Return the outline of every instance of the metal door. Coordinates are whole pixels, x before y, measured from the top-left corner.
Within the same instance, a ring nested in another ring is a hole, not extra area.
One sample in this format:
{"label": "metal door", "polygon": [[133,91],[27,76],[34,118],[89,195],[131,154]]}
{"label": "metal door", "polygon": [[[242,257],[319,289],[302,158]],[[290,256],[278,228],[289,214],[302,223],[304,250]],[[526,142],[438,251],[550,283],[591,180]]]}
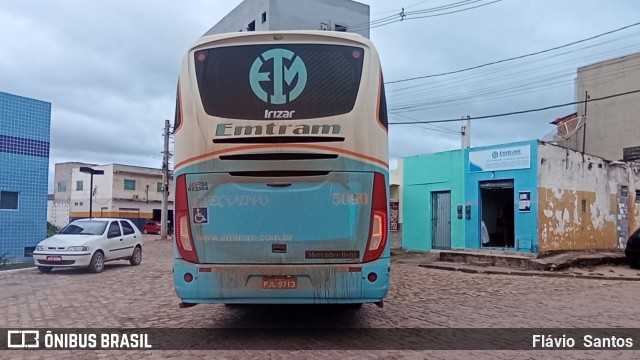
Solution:
{"label": "metal door", "polygon": [[435,249],[451,249],[451,193],[447,191],[445,192],[436,192],[432,193],[432,247]]}

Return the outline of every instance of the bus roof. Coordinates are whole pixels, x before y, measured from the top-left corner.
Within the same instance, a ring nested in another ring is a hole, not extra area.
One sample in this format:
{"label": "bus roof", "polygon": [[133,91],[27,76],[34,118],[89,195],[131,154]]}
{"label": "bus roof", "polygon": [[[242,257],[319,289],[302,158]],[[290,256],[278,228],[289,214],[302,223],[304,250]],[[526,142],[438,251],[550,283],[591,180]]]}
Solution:
{"label": "bus roof", "polygon": [[279,34],[284,35],[308,35],[325,38],[328,40],[334,38],[349,40],[365,44],[370,45],[371,41],[365,37],[356,33],[343,32],[320,30],[284,30],[280,31],[262,31],[240,32],[227,33],[204,36],[198,39],[195,44],[193,44],[192,49],[201,45],[219,40],[228,39],[254,37],[263,37],[266,35],[275,35]]}

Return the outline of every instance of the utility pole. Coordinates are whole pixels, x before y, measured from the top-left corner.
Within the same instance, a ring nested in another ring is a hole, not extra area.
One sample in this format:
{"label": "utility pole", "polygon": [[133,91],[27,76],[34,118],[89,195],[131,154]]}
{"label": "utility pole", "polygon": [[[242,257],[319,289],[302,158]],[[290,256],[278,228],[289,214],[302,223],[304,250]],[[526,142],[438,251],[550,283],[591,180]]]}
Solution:
{"label": "utility pole", "polygon": [[586,130],[587,112],[587,108],[589,96],[587,91],[585,91],[585,96],[584,115],[583,133],[582,144],[582,152],[583,156],[585,152],[586,138]]}
{"label": "utility pole", "polygon": [[[463,149],[470,148],[471,126],[470,120],[470,116],[466,116],[465,125],[461,127],[461,136],[462,134],[461,143],[461,148]],[[465,117],[462,118],[465,119]]]}
{"label": "utility pole", "polygon": [[169,120],[165,120],[164,134],[164,142],[163,159],[162,168],[163,182],[162,180],[163,188],[163,197],[161,215],[161,239],[166,240],[167,238],[168,205],[169,185],[169,134],[170,124]]}

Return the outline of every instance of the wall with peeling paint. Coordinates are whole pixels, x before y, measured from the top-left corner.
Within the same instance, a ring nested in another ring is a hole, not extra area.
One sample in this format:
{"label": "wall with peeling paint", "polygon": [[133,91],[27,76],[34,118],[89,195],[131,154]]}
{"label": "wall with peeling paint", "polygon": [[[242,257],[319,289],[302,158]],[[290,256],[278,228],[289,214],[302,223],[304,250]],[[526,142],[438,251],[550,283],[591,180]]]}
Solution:
{"label": "wall with peeling paint", "polygon": [[400,205],[403,209],[402,247],[407,250],[428,251],[432,249],[432,193],[440,191],[451,191],[451,248],[465,248],[464,219],[457,219],[457,205],[464,204],[464,191],[463,150],[452,151],[414,156],[404,158],[403,181],[403,193]]}
{"label": "wall with peeling paint", "polygon": [[[513,180],[514,186],[514,196],[513,200],[515,233],[515,247],[511,250],[523,252],[537,252],[538,248],[537,236],[538,214],[537,174],[538,140],[533,140],[492,146],[473,148],[465,152],[465,204],[471,206],[471,218],[466,220],[465,230],[466,248],[481,248],[481,201],[480,182],[496,180]],[[489,171],[482,171],[472,170],[468,153],[477,151],[509,149],[520,146],[528,146],[530,154],[530,167],[526,168]],[[529,211],[519,211],[518,202],[518,194],[523,191],[530,192],[531,202]]]}
{"label": "wall with peeling paint", "polygon": [[563,250],[613,249],[623,247],[629,232],[630,223],[635,223],[638,217],[629,199],[630,185],[634,186],[635,180],[629,181],[629,172],[625,163],[614,163],[595,156],[584,154],[546,143],[539,145],[538,160],[538,237],[540,253]]}
{"label": "wall with peeling paint", "polygon": [[[629,178],[629,195],[628,199],[629,215],[629,233],[633,233],[636,229],[640,228],[640,161],[632,162],[627,163],[627,171]],[[626,244],[626,238],[625,240],[625,246]]]}

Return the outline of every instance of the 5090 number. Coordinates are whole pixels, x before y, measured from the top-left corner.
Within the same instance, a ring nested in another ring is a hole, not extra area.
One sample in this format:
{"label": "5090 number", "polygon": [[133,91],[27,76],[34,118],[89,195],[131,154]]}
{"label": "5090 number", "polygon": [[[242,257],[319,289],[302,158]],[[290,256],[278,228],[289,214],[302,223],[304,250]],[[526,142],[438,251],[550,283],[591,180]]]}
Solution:
{"label": "5090 number", "polygon": [[369,203],[369,195],[366,193],[333,193],[332,198],[332,203],[335,205],[352,205],[350,204],[359,205],[365,205]]}

